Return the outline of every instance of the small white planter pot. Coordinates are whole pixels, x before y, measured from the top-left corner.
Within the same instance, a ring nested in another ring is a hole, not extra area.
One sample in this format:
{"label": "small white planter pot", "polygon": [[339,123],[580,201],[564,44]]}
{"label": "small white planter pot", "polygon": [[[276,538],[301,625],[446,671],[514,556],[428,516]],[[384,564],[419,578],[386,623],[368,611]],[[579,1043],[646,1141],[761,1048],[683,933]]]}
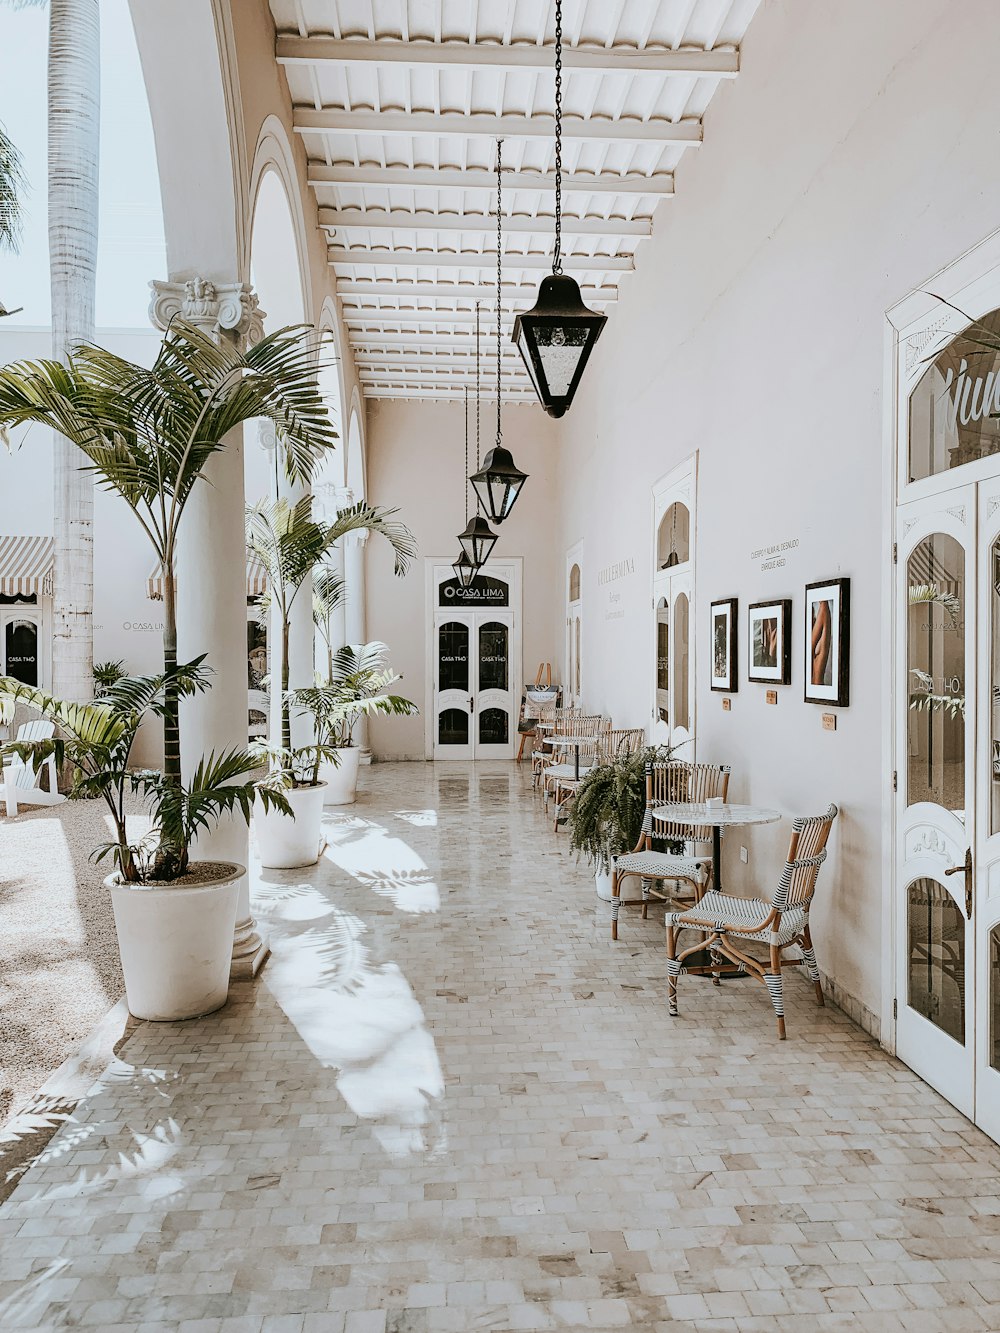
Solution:
{"label": "small white planter pot", "polygon": [[285,789],[284,794],[294,812],[294,819],[275,808],[265,810],[259,796],[255,797],[254,816],[254,830],[262,865],[268,868],[292,868],[312,865],[319,859],[322,816],[326,784],[321,781],[318,785]]}
{"label": "small white planter pot", "polygon": [[246,869],[233,863],[225,876],[201,883],[155,886],[125,884],[115,874],[104,879],[105,886],[110,889],[129,1010],[134,1017],[156,1021],[174,1021],[198,1017],[218,1010],[227,1000],[240,880]]}
{"label": "small white planter pot", "polygon": [[361,751],[359,747],[337,748],[339,765],[335,766],[327,761],[320,765],[320,774],[326,785],[325,806],[353,804],[356,799],[357,786]]}
{"label": "small white planter pot", "polygon": [[598,869],[595,873],[595,880],[597,896],[602,900],[608,902],[612,901],[612,876],[610,871],[605,872]]}

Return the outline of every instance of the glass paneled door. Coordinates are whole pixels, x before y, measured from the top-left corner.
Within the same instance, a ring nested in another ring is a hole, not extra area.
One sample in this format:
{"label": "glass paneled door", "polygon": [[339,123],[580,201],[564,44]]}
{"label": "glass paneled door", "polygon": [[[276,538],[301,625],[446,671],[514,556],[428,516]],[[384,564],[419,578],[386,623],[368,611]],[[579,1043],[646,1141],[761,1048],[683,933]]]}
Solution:
{"label": "glass paneled door", "polygon": [[993,1137],[1000,1139],[1000,480],[945,491],[899,507],[897,559],[897,815],[896,934],[897,1054]]}
{"label": "glass paneled door", "polygon": [[468,590],[458,588],[450,566],[433,568],[431,590],[434,603],[430,669],[433,686],[429,751],[436,758],[514,758],[521,694],[521,664],[516,612],[521,590],[515,569],[506,565],[489,565]]}

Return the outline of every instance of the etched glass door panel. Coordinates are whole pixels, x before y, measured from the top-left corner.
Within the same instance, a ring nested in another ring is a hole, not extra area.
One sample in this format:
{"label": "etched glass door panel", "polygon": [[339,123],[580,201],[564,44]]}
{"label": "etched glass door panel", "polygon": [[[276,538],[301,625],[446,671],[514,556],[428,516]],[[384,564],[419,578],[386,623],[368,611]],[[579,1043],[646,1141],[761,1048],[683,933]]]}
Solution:
{"label": "etched glass door panel", "polygon": [[490,621],[479,626],[479,691],[493,689],[508,690],[508,664],[509,636],[508,627],[501,623]]}
{"label": "etched glass door panel", "polygon": [[460,622],[448,622],[440,627],[438,635],[439,643],[439,689],[443,692],[449,690],[469,690],[469,663],[470,631],[468,625]]}
{"label": "etched glass door panel", "polygon": [[937,531],[921,540],[907,560],[908,623],[907,628],[907,803],[933,802],[964,817],[966,769],[965,550],[954,537]]}
{"label": "etched glass door panel", "polygon": [[4,625],[4,636],[3,651],[6,674],[27,685],[34,686],[39,685],[39,627],[35,620],[23,618],[11,618]]}
{"label": "etched glass door panel", "polygon": [[966,993],[965,920],[961,909],[946,889],[934,879],[925,877],[914,881],[907,889],[907,911],[908,1003],[914,1010],[955,1041],[964,1045],[966,1038]]}

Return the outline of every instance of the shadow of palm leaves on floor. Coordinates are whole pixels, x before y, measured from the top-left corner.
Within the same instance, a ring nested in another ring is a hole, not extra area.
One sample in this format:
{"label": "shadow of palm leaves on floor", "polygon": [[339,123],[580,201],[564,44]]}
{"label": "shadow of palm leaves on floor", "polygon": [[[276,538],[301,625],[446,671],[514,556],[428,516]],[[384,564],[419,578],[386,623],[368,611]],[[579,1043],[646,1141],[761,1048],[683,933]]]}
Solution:
{"label": "shadow of palm leaves on floor", "polygon": [[392,835],[386,827],[373,821],[364,821],[363,829],[352,825],[350,838],[340,838],[328,823],[329,841],[322,857],[348,874],[360,884],[392,902],[398,910],[412,914],[435,912],[440,909],[440,890],[433,874],[418,852],[405,841]]}
{"label": "shadow of palm leaves on floor", "polygon": [[443,1147],[444,1135],[440,1105],[445,1085],[434,1042],[426,1028],[423,1011],[398,966],[394,962],[374,963],[362,938],[368,928],[358,917],[330,905],[318,892],[314,898],[327,906],[323,922],[289,920],[286,913],[301,904],[302,893],[272,899],[272,958],[264,974],[264,982],[320,1066],[337,1069],[337,1088],[359,1120],[367,1121],[383,1149],[392,1157],[434,1153]]}
{"label": "shadow of palm leaves on floor", "polygon": [[351,872],[359,884],[390,900],[402,910],[413,913],[436,912],[440,904],[440,892],[436,881],[428,868],[365,872],[357,869]]}
{"label": "shadow of palm leaves on floor", "polygon": [[[71,1182],[49,1188],[43,1184],[33,1190],[33,1196],[48,1203],[86,1193],[108,1193],[120,1179],[158,1175],[170,1164],[186,1143],[182,1125],[166,1111],[173,1101],[173,1089],[181,1079],[179,1072],[131,1065],[117,1056],[87,1095],[88,1112],[93,1118],[95,1101],[99,1104],[102,1091],[115,1085],[132,1084],[136,1090],[134,1111],[116,1090],[113,1124],[96,1117],[85,1123],[77,1123],[73,1117],[77,1103],[64,1103],[39,1112],[38,1135],[49,1133],[50,1141],[38,1151],[39,1143],[29,1164],[44,1167],[87,1144],[106,1159],[99,1167],[83,1166]],[[198,1175],[194,1162],[186,1174],[175,1169],[147,1191],[147,1197],[168,1198],[178,1194]],[[155,1102],[163,1111],[159,1116],[149,1105],[149,1088],[155,1091]]]}

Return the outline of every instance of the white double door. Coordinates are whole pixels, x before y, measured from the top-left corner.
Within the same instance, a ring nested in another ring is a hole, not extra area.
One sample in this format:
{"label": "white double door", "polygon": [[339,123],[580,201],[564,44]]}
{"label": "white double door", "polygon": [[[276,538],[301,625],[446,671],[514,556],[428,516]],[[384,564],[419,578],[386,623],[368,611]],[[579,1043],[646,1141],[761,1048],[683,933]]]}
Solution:
{"label": "white double door", "polygon": [[1000,1139],[1000,477],[936,493],[898,508],[896,566],[896,840],[894,902],[897,1055],[995,1139]]}
{"label": "white double door", "polygon": [[519,655],[515,654],[515,624],[513,610],[489,607],[479,610],[442,610],[435,616],[434,645],[436,678],[434,696],[434,759],[513,759],[520,700]]}

